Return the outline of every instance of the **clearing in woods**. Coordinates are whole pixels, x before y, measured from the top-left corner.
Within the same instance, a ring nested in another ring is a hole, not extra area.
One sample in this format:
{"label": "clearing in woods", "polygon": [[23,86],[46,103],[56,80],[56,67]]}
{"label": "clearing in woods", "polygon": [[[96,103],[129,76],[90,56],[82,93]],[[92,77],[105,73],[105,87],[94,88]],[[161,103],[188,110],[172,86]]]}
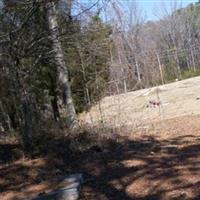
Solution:
{"label": "clearing in woods", "polygon": [[[200,114],[200,77],[192,78],[152,88],[135,91],[124,94],[117,95],[104,98],[99,104],[91,108],[89,112],[81,115],[81,119],[86,122],[92,124],[97,124],[98,122],[103,120],[106,124],[114,127],[117,126],[128,126],[134,128],[137,126],[142,126],[148,122],[152,122],[187,115],[195,115]],[[154,105],[150,103],[152,101],[158,103],[159,105]]]}
{"label": "clearing in woods", "polygon": [[[119,135],[115,140],[111,140],[103,151],[97,151],[90,149],[82,153],[73,156],[69,154],[62,138],[54,138],[53,145],[47,139],[47,148],[54,153],[38,159],[22,159],[0,164],[0,200],[24,200],[34,196],[40,193],[47,192],[56,188],[55,177],[64,175],[75,172],[79,172],[83,173],[85,182],[82,186],[80,199],[85,200],[153,200],[196,200],[200,199],[200,102],[200,77],[193,78],[165,85],[161,87],[141,90],[116,96],[104,98],[100,103],[102,119],[111,126],[117,125],[122,127],[126,126],[137,127],[127,136]],[[82,114],[81,119],[88,123],[97,123],[100,118],[99,113],[99,104],[91,109],[89,113]],[[0,146],[1,150],[0,155],[7,153],[9,149],[15,152],[15,142],[6,144],[4,140]],[[151,105],[150,101],[159,101],[161,105]],[[48,145],[52,145],[51,149]]]}

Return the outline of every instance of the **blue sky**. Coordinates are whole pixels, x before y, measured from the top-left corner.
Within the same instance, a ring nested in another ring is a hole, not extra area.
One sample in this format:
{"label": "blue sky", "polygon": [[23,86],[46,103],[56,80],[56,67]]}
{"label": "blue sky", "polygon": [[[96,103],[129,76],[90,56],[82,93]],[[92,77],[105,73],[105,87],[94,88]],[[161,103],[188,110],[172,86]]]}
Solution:
{"label": "blue sky", "polygon": [[[162,10],[163,4],[165,8],[166,7],[170,14],[171,6],[174,2],[177,2],[177,6],[178,5],[182,7],[185,7],[190,4],[193,3],[197,2],[199,0],[116,0],[116,1],[121,3],[121,5],[124,4],[124,6],[128,5],[127,2],[136,1],[139,6],[140,10],[142,10],[142,11],[145,16],[145,21],[153,20],[157,20],[161,18],[162,18],[163,13]],[[87,7],[85,8],[89,7],[96,2],[98,1],[96,0],[76,0]],[[115,1],[115,0],[113,0],[111,1]]]}
{"label": "blue sky", "polygon": [[[161,9],[161,5],[164,4],[169,8],[172,2],[171,0],[136,0],[140,6],[140,7],[146,15],[146,20],[154,20],[159,19],[155,16],[161,14],[158,12],[162,12]],[[194,3],[198,1],[199,0],[184,0],[180,1],[180,0],[176,2],[181,2],[182,7],[184,7],[191,3]]]}

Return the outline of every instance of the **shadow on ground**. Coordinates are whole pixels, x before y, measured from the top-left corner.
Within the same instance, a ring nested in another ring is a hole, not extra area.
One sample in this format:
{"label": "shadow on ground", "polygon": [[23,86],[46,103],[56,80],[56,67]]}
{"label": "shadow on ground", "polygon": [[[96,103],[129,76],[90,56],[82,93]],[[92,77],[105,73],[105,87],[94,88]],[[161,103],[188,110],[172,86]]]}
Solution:
{"label": "shadow on ground", "polygon": [[182,199],[195,200],[200,199],[200,138],[194,135],[183,135],[185,136],[174,137],[168,140],[160,140],[154,137],[144,137],[139,140],[131,140],[127,138],[118,136],[113,139],[108,139],[103,142],[103,146],[93,146],[83,151],[73,151],[69,149],[70,144],[69,141],[62,138],[47,138],[44,148],[39,150],[43,152],[44,159],[39,158],[32,160],[16,162],[11,165],[4,164],[0,168],[0,192],[5,196],[9,193],[6,200],[26,199],[39,193],[53,190],[56,186],[56,178],[67,175],[71,173],[83,173],[85,182],[82,186],[80,199],[95,200],[174,200]]}
{"label": "shadow on ground", "polygon": [[109,152],[102,152],[101,154],[88,158],[87,163],[82,169],[86,175],[86,182],[83,188],[82,193],[83,199],[98,199],[103,200],[112,199],[119,200],[124,199],[131,200],[140,200],[191,199],[199,199],[200,179],[200,144],[198,138],[189,135],[187,136],[177,137],[170,140],[159,141],[151,137],[144,138],[138,141],[134,141],[126,140],[117,144],[115,148],[111,148]]}

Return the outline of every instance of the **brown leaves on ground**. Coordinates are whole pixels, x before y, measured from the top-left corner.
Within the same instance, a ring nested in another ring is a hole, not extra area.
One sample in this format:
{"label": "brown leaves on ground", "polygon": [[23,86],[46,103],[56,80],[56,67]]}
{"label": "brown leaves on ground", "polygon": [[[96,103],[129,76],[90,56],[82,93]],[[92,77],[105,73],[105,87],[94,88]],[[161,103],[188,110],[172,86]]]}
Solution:
{"label": "brown leaves on ground", "polygon": [[63,138],[58,137],[50,142],[50,137],[47,143],[47,148],[53,148],[50,154],[44,154],[43,158],[31,159],[22,159],[13,161],[8,164],[5,163],[0,166],[0,199],[3,200],[27,199],[37,194],[50,191],[57,188],[58,178],[73,172],[82,172],[85,180],[81,190],[81,199],[94,200],[119,200],[171,200],[180,199],[195,200],[200,199],[200,116],[194,116],[192,117],[186,117],[178,118],[154,124],[153,128],[136,132],[129,138],[126,137],[120,140],[111,140],[102,151],[97,151],[93,148],[71,155],[67,153],[68,147],[68,143],[63,141]]}

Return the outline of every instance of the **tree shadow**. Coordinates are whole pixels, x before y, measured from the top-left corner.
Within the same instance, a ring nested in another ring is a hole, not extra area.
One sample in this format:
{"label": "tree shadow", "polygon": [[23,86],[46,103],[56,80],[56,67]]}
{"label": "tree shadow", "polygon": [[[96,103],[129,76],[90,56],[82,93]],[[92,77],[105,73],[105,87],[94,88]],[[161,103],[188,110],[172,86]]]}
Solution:
{"label": "tree shadow", "polygon": [[[20,162],[10,165],[5,165],[0,168],[0,192],[5,193],[9,191],[16,192],[9,200],[26,199],[35,196],[43,192],[48,192],[56,189],[57,178],[65,176],[71,173],[83,173],[84,181],[80,193],[80,199],[95,200],[153,200],[159,200],[184,199],[195,200],[199,198],[200,179],[199,175],[200,171],[200,141],[198,137],[191,135],[186,135],[172,138],[168,140],[163,140],[153,137],[144,137],[137,140],[132,140],[126,137],[117,136],[113,139],[102,139],[101,145],[96,144],[83,150],[69,148],[72,141],[63,137],[51,137],[49,134],[48,138],[42,138],[45,142],[45,144],[38,140],[38,151],[36,155],[42,155],[42,159],[40,158],[29,161]],[[85,135],[75,139],[80,143],[84,140],[84,143],[95,143],[94,138],[89,138]],[[29,189],[33,186],[44,185],[38,189]],[[17,197],[19,189],[23,195]]]}
{"label": "tree shadow", "polygon": [[169,140],[158,141],[158,140],[152,137],[148,137],[137,141],[126,140],[118,144],[117,148],[113,149],[112,148],[107,152],[102,152],[100,156],[99,155],[94,158],[88,158],[88,164],[82,168],[83,172],[85,169],[86,181],[82,191],[83,199],[125,199],[129,200],[132,199],[136,200],[173,199],[196,199],[199,194],[200,182],[200,178],[198,174],[200,173],[200,144],[195,136],[192,136],[193,142],[184,142],[189,136],[184,136],[182,137],[176,137]]}
{"label": "tree shadow", "polygon": [[13,162],[15,160],[19,159],[21,157],[21,153],[19,149],[19,144],[12,144],[6,143],[8,144],[1,144],[0,142],[0,164],[4,164],[6,163]]}

